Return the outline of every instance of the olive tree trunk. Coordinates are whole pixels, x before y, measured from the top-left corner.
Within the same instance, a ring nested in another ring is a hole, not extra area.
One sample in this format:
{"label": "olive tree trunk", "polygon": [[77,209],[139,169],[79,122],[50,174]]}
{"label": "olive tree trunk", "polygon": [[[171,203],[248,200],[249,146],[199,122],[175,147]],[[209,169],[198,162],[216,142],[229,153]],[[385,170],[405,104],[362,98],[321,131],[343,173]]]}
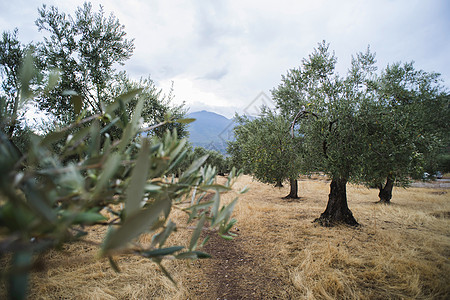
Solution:
{"label": "olive tree trunk", "polygon": [[297,179],[291,178],[290,181],[290,193],[286,196],[282,198],[286,199],[298,199],[298,183]]}
{"label": "olive tree trunk", "polygon": [[378,195],[381,203],[390,204],[390,201],[392,197],[392,192],[395,181],[395,179],[390,175],[388,175],[387,178],[384,188],[382,184],[380,184],[379,189],[379,193]]}
{"label": "olive tree trunk", "polygon": [[342,223],[354,226],[358,225],[358,224],[349,208],[348,207],[346,193],[346,188],[347,180],[342,178],[332,179],[330,186],[330,192],[328,201],[326,209],[314,222],[318,222],[321,226],[331,226],[335,224]]}

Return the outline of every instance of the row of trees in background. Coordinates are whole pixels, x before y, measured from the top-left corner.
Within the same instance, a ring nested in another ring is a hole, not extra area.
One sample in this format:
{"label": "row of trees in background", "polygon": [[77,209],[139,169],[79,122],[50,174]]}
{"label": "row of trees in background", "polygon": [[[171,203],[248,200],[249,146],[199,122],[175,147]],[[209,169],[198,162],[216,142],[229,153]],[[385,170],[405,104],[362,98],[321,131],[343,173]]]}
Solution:
{"label": "row of trees in background", "polygon": [[218,175],[224,176],[229,174],[233,167],[232,166],[231,161],[229,156],[224,156],[221,152],[214,150],[208,149],[201,147],[196,147],[189,153],[191,158],[187,160],[187,162],[192,161],[199,158],[204,156],[208,156],[208,157],[205,163],[211,165],[215,166],[217,169]]}
{"label": "row of trees in background", "polygon": [[337,74],[335,68],[337,59],[324,41],[303,62],[299,68],[290,69],[277,87],[273,89],[272,96],[277,105],[277,112],[264,110],[260,117],[252,120],[245,117],[236,117],[239,125],[234,128],[236,140],[230,143],[228,150],[235,165],[242,167],[260,181],[280,185],[284,180],[291,179],[291,196],[297,196],[293,191],[299,174],[309,174],[313,172],[324,172],[331,179],[329,199],[326,210],[316,221],[324,225],[342,222],[352,225],[358,224],[347,205],[346,185],[349,181],[361,183],[378,188],[380,201],[390,203],[394,184],[407,185],[411,177],[420,177],[424,170],[431,170],[448,165],[449,161],[439,162],[439,157],[448,152],[449,141],[450,96],[441,84],[438,74],[415,70],[412,63],[396,63],[388,66],[379,74],[375,65],[375,55],[368,50],[352,58],[351,67],[345,77]]}
{"label": "row of trees in background", "polygon": [[246,116],[236,116],[234,121],[238,124],[234,129],[234,134],[235,140],[228,143],[227,150],[231,157],[232,165],[241,167],[244,172],[253,174],[256,179],[264,183],[273,184],[277,187],[281,187],[284,181],[289,180],[290,184],[290,193],[285,198],[298,198],[298,185],[297,180],[299,173],[302,169],[304,160],[302,148],[302,139],[297,137],[291,137],[289,133],[291,121],[285,116],[276,114],[264,107],[259,118],[252,119]]}
{"label": "row of trees in background", "polygon": [[[0,100],[0,260],[11,265],[0,270],[0,279],[6,281],[10,299],[26,299],[28,272],[42,270],[44,254],[50,249],[60,249],[64,243],[75,241],[88,235],[90,225],[107,226],[109,230],[99,248],[99,257],[108,258],[113,268],[119,272],[114,256],[134,254],[147,258],[158,264],[163,272],[172,279],[162,264],[163,258],[192,259],[210,257],[205,253],[198,251],[206,241],[199,242],[201,232],[208,226],[224,238],[231,239],[233,234],[229,232],[235,222],[231,214],[237,199],[226,205],[220,204],[220,193],[230,191],[238,171],[229,168],[224,158],[216,152],[191,148],[186,139],[186,124],[193,120],[183,119],[185,108],[171,104],[171,94],[163,95],[148,77],[137,81],[131,80],[127,74],[113,69],[116,64],[123,64],[131,55],[134,48],[133,41],[125,39],[125,29],[113,15],[106,17],[103,11],[94,12],[90,4],[86,3],[77,9],[74,17],[61,12],[55,7],[41,7],[37,27],[46,34],[42,43],[24,45],[17,39],[18,32],[4,32],[0,44],[0,72],[2,83]],[[189,222],[194,229],[186,245],[167,246],[168,237],[178,228],[170,214],[175,208],[189,215]],[[45,114],[51,121],[38,128],[29,128],[24,114],[32,105],[41,116]],[[217,173],[230,173],[224,185],[218,185],[215,179]],[[139,236],[145,233],[153,235],[150,244],[139,244]],[[202,201],[207,193],[213,193],[212,201]],[[216,164],[218,168],[206,164]]]}

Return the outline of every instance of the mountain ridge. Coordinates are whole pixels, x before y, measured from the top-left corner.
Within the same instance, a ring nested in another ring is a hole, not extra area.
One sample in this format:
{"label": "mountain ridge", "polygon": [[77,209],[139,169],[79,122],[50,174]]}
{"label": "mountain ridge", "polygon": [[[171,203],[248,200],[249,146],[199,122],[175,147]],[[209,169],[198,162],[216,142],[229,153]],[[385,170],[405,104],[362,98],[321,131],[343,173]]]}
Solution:
{"label": "mountain ridge", "polygon": [[224,154],[226,153],[227,141],[233,140],[233,129],[235,125],[233,119],[229,119],[224,116],[217,113],[204,110],[188,113],[187,118],[194,118],[197,120],[187,126],[190,133],[190,141],[194,147],[200,146],[206,149],[219,151]]}

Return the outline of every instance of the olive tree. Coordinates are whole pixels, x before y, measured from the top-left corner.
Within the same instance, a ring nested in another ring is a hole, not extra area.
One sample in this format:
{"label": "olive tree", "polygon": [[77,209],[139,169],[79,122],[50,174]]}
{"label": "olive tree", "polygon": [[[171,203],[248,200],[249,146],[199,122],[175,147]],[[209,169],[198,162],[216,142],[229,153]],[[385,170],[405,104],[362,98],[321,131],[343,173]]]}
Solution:
{"label": "olive tree", "polygon": [[392,189],[395,183],[406,185],[411,176],[423,170],[424,163],[436,154],[436,150],[447,141],[449,112],[448,95],[438,81],[438,74],[415,70],[411,64],[394,64],[386,68],[379,76],[376,72],[375,55],[368,50],[364,53],[358,53],[352,60],[352,64],[345,78],[335,73],[336,57],[328,51],[329,46],[323,42],[308,58],[303,60],[301,68],[289,70],[286,76],[282,76],[282,82],[273,92],[274,98],[282,112],[292,118],[297,127],[291,129],[304,136],[308,157],[313,163],[311,170],[322,170],[331,177],[331,188],[327,208],[317,221],[325,225],[340,222],[356,225],[356,221],[348,208],[346,196],[346,183],[350,180],[378,187],[380,200],[388,203],[392,196]]}
{"label": "olive tree", "polygon": [[[106,16],[102,6],[96,12],[90,3],[86,2],[76,10],[74,16],[61,11],[57,7],[44,5],[38,10],[39,14],[36,24],[39,30],[45,33],[43,42],[38,44],[38,52],[42,66],[48,75],[56,72],[59,76],[56,87],[49,92],[41,94],[38,103],[40,109],[52,114],[56,123],[65,124],[72,122],[78,117],[82,109],[86,115],[95,114],[103,114],[106,106],[121,95],[137,89],[141,89],[140,96],[145,98],[143,111],[141,115],[146,125],[150,126],[162,122],[167,115],[173,118],[183,118],[186,114],[186,109],[181,105],[173,105],[171,101],[173,97],[171,90],[166,94],[156,87],[151,77],[142,77],[138,81],[130,79],[125,71],[117,72],[116,67],[124,64],[132,55],[134,48],[133,40],[126,39],[125,28],[113,14]],[[185,124],[171,123],[153,129],[146,134],[163,136],[167,129],[172,130],[176,128],[180,137],[188,135]],[[125,113],[121,115],[119,122],[123,123],[130,118],[139,98],[136,97],[120,108]],[[119,127],[113,126],[110,130],[110,134],[117,137],[121,135]]]}
{"label": "olive tree", "polygon": [[267,109],[263,109],[261,115],[253,119],[243,116],[236,116],[237,125],[234,128],[235,141],[229,142],[228,151],[235,162],[240,161],[249,172],[258,180],[265,183],[273,184],[277,187],[281,187],[285,180],[289,180],[290,184],[290,193],[284,198],[298,198],[298,183],[297,179],[301,171],[302,163],[301,138],[297,137],[291,137],[289,130],[291,121],[285,117]]}
{"label": "olive tree", "polygon": [[[24,104],[24,100],[31,89],[37,89],[41,78],[41,74],[34,72],[36,65],[34,62],[35,57],[33,44],[23,45],[18,39],[18,32],[17,28],[12,32],[3,31],[0,42],[0,79],[1,83],[0,94],[0,130],[3,132],[19,151],[23,150],[28,139],[29,131],[26,126],[25,117],[26,108]],[[31,62],[25,65],[21,62],[25,60]]]}
{"label": "olive tree", "polygon": [[[39,10],[40,17],[35,21],[39,30],[49,33],[44,37],[44,42],[39,45],[40,55],[47,70],[58,70],[62,74],[58,86],[50,93],[40,101],[40,107],[61,118],[64,117],[69,123],[82,108],[87,109],[95,113],[104,113],[104,105],[111,100],[106,98],[106,90],[113,77],[115,65],[124,63],[131,55],[134,48],[133,42],[125,38],[124,26],[120,24],[118,19],[112,15],[106,17],[102,8],[97,12],[93,12],[91,4],[86,2],[82,7],[78,7],[74,17],[59,11],[57,7],[43,5]],[[71,97],[74,93],[80,97]]]}
{"label": "olive tree", "polygon": [[410,182],[410,178],[420,178],[430,161],[434,160],[439,150],[446,145],[446,139],[449,133],[449,126],[447,121],[450,116],[448,95],[439,81],[439,74],[416,70],[412,63],[395,63],[386,67],[382,72],[375,85],[376,99],[367,105],[363,111],[366,129],[369,138],[366,142],[369,146],[369,151],[364,153],[364,163],[363,181],[370,186],[376,186],[379,190],[379,200],[384,203],[390,203],[394,185],[407,186]]}
{"label": "olive tree", "polygon": [[341,77],[335,72],[335,68],[337,60],[334,54],[329,51],[329,45],[322,41],[309,57],[304,59],[300,67],[292,69],[283,77],[280,85],[272,91],[273,97],[282,113],[292,120],[296,126],[292,126],[293,133],[304,137],[304,147],[311,171],[322,170],[331,178],[329,198],[326,209],[316,221],[325,226],[338,222],[354,225],[358,224],[348,206],[347,201],[346,185],[349,180],[356,180],[360,179],[363,162],[361,155],[367,151],[367,133],[361,125],[363,121],[362,108],[366,103],[371,101],[373,96],[371,82],[373,70],[374,58],[370,51],[359,53],[352,63],[352,68],[346,77]]}

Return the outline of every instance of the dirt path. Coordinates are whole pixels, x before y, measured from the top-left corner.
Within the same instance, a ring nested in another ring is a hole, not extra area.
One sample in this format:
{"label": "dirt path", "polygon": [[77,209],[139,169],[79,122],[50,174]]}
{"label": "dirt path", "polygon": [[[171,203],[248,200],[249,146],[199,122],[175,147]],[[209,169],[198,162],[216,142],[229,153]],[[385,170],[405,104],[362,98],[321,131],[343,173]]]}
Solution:
{"label": "dirt path", "polygon": [[212,255],[211,259],[193,262],[193,267],[197,277],[188,279],[186,285],[189,289],[190,299],[215,299],[219,300],[248,299],[289,299],[283,289],[286,283],[287,278],[280,278],[279,274],[274,274],[267,265],[263,254],[259,252],[257,245],[251,253],[243,248],[249,249],[249,245],[259,244],[259,240],[251,236],[251,233],[239,231],[237,237],[231,241],[223,239],[216,234],[211,234],[208,242],[202,250]]}
{"label": "dirt path", "polygon": [[204,276],[203,280],[199,282],[191,282],[191,288],[193,299],[275,299],[279,298],[275,293],[280,285],[280,279],[272,275],[270,271],[264,266],[264,262],[252,254],[244,252],[240,246],[244,239],[238,237],[232,241],[227,241],[215,235],[213,235],[204,250],[212,255],[212,259],[202,262],[200,267]]}
{"label": "dirt path", "polygon": [[245,241],[239,237],[231,241],[227,241],[215,235],[213,235],[203,250],[212,255],[211,259],[195,263],[193,268],[199,268],[202,272],[202,278],[190,279],[188,284],[192,299],[221,299],[225,300],[240,299],[277,299],[281,298],[280,289],[283,285],[280,278],[270,273],[273,273],[264,266],[264,262],[258,257],[244,251],[239,245]]}

